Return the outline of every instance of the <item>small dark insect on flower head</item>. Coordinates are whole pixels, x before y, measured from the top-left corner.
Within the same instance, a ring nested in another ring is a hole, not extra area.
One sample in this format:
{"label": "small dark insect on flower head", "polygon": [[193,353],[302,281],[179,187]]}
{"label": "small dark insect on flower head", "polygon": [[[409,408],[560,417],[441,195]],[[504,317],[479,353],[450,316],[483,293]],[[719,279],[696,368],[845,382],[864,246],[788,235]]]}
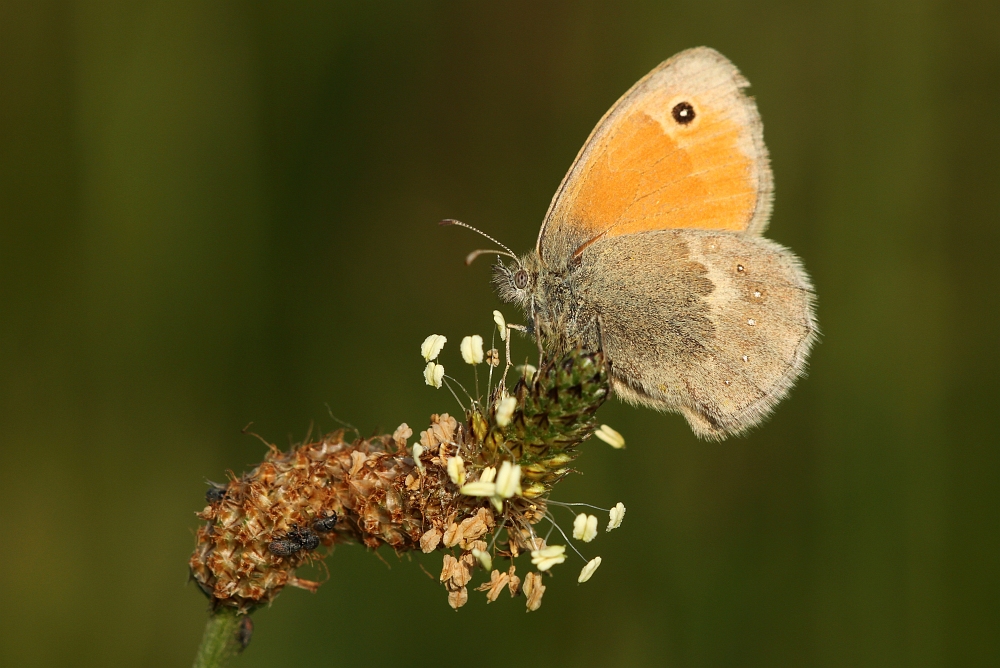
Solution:
{"label": "small dark insect on flower head", "polygon": [[310,551],[314,550],[320,545],[320,540],[318,536],[310,530],[306,529],[301,532],[301,545],[303,550]]}
{"label": "small dark insect on flower head", "polygon": [[236,633],[236,637],[238,645],[238,652],[240,653],[248,647],[252,638],[254,626],[250,615],[244,615],[241,619]]}
{"label": "small dark insect on flower head", "polygon": [[206,491],[205,496],[206,502],[213,504],[220,502],[226,497],[226,487],[220,486],[216,484],[212,483],[210,488]]}
{"label": "small dark insect on flower head", "polygon": [[298,541],[287,538],[277,539],[270,542],[268,546],[269,551],[276,556],[281,557],[291,556],[302,549],[302,545]]}
{"label": "small dark insect on flower head", "polygon": [[329,533],[335,530],[338,519],[338,514],[334,513],[331,516],[315,519],[312,524],[312,529],[318,533]]}
{"label": "small dark insect on flower head", "polygon": [[287,539],[296,542],[299,546],[299,548],[307,551],[311,551],[317,548],[320,543],[319,537],[314,532],[307,528],[302,528],[294,525],[287,535]]}

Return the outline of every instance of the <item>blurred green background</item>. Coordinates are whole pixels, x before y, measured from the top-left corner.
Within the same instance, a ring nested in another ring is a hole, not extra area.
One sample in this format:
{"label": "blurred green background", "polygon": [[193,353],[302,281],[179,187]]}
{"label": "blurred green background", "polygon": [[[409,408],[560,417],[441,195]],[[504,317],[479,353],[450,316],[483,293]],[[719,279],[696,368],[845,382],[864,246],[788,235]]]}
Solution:
{"label": "blurred green background", "polygon": [[419,565],[436,572],[441,556],[381,560],[357,546],[340,547],[327,561],[332,577],[316,595],[292,589],[255,616],[256,635],[240,666],[332,665],[749,666],[986,666],[1000,663],[1000,471],[996,430],[1000,334],[1000,7],[996,2],[838,2],[171,3],[5,2],[0,5],[0,442],[3,478],[0,661],[4,666],[177,666],[191,663],[205,619],[206,601],[185,579],[205,482],[252,466],[264,454],[260,442],[239,432],[245,424],[280,445],[337,426],[326,408],[365,431],[426,424],[428,413],[456,410],[451,395],[423,386],[418,345],[432,331],[451,338],[443,361],[457,369],[460,337],[492,328],[488,259],[467,269],[461,260],[481,239],[435,222],[449,216],[475,224],[521,252],[530,248],[551,195],[598,117],[637,79],[674,52],[705,43],[729,56],[750,80],[763,117],[778,185],[770,236],[797,251],[816,282],[823,335],[806,378],[762,429],[722,444],[697,442],[681,418],[611,403],[598,414],[629,439],[624,452],[588,442],[576,477],[559,486],[556,498],[629,507],[623,528],[587,547],[605,561],[591,583],[577,587],[574,566],[552,581],[540,612],[526,616],[521,598],[486,606],[479,593],[457,615]]}

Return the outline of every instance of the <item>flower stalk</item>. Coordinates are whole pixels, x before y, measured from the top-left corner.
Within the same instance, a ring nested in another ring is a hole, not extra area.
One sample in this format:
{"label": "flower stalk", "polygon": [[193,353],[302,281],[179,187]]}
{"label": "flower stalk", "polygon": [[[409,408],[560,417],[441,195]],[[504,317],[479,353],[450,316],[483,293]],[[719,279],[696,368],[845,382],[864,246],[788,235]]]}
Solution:
{"label": "flower stalk", "polygon": [[243,647],[240,641],[239,634],[241,623],[241,616],[235,608],[221,607],[211,613],[205,627],[203,638],[194,662],[194,668],[212,668],[223,665]]}

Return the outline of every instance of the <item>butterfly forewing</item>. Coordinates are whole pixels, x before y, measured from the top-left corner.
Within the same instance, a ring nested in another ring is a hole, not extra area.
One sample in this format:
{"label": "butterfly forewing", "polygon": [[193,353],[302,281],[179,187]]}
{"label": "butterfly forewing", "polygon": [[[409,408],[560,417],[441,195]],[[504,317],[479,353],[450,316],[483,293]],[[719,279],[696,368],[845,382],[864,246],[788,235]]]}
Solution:
{"label": "butterfly forewing", "polygon": [[598,124],[565,177],[549,209],[539,235],[538,250],[545,263],[558,266],[594,239],[651,230],[680,228],[762,232],[770,214],[772,180],[759,116],[754,102],[741,91],[748,83],[725,57],[712,49],[702,47],[685,51],[663,63],[629,90]]}

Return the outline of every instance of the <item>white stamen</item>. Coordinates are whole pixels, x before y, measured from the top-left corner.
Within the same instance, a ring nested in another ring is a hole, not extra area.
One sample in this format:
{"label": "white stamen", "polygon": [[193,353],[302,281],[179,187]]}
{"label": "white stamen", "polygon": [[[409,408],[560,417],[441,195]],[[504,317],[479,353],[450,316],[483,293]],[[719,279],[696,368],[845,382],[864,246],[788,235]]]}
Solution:
{"label": "white stamen", "polygon": [[453,483],[460,486],[464,485],[466,477],[466,472],[463,458],[457,455],[448,459],[447,468],[449,477]]}
{"label": "white stamen", "polygon": [[501,341],[505,341],[507,336],[507,327],[505,319],[502,313],[497,310],[493,311],[494,320],[499,330]]}
{"label": "white stamen", "polygon": [[425,339],[421,346],[421,354],[427,362],[437,358],[446,342],[447,338],[441,335],[433,334]]}
{"label": "white stamen", "polygon": [[460,493],[468,496],[481,497],[490,497],[495,496],[496,490],[496,484],[491,482],[476,481],[478,482],[467,483],[459,489]]}
{"label": "white stamen", "polygon": [[441,388],[444,375],[444,366],[433,362],[428,362],[424,372],[425,384],[437,388]]}
{"label": "white stamen", "polygon": [[506,397],[499,402],[496,411],[496,421],[499,426],[504,427],[510,425],[517,402],[515,397]]}
{"label": "white stamen", "polygon": [[598,521],[595,515],[589,515],[585,513],[581,513],[574,519],[573,538],[585,542],[590,542],[596,537]]}
{"label": "white stamen", "polygon": [[578,583],[583,583],[589,580],[602,562],[602,558],[598,556],[586,564],[581,571],[578,579]]}
{"label": "white stamen", "polygon": [[605,531],[608,532],[619,527],[622,523],[626,510],[625,506],[620,501],[609,511],[609,523]]}
{"label": "white stamen", "polygon": [[482,336],[476,335],[464,337],[460,345],[460,348],[463,359],[467,364],[473,365],[477,365],[483,362],[484,356]]}
{"label": "white stamen", "polygon": [[502,498],[510,498],[516,495],[520,495],[522,491],[520,482],[521,480],[521,469],[519,465],[513,465],[508,461],[504,461],[501,465],[496,477],[496,495]]}
{"label": "white stamen", "polygon": [[539,550],[534,550],[531,552],[532,560],[532,564],[536,566],[539,571],[547,571],[553,566],[562,563],[566,560],[565,551],[565,546],[557,545],[552,545]]}
{"label": "white stamen", "polygon": [[490,554],[486,551],[480,550],[474,547],[471,551],[472,555],[477,559],[483,568],[487,571],[492,571],[492,559]]}
{"label": "white stamen", "polygon": [[625,439],[620,433],[605,424],[600,427],[594,434],[596,437],[610,445],[616,449],[622,449],[625,445]]}

